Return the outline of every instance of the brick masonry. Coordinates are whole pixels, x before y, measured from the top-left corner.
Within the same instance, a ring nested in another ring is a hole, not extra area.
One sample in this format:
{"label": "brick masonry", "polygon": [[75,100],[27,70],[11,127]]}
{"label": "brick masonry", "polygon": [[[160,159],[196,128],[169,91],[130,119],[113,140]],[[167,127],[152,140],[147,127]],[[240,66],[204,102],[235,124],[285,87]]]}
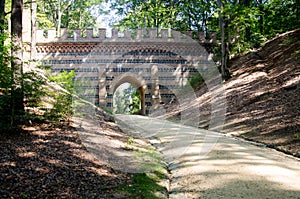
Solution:
{"label": "brick masonry", "polygon": [[[88,29],[83,31],[62,29],[61,35],[57,38],[55,30],[36,30],[36,40],[34,51],[34,58],[40,60],[43,64],[51,67],[52,73],[75,70],[76,74],[76,87],[85,98],[97,105],[112,109],[114,92],[122,84],[127,82],[134,86],[139,92],[141,96],[141,114],[150,114],[154,109],[163,104],[169,104],[176,101],[179,91],[188,86],[188,78],[199,72],[203,75],[205,70],[213,65],[211,58],[211,49],[216,43],[213,33],[210,39],[205,39],[203,32],[199,32],[191,38],[191,32],[187,32],[183,33],[168,29],[159,30],[155,29],[141,30],[134,32],[127,31],[120,33],[114,29],[109,37],[105,29],[97,29],[99,30]],[[28,40],[29,36],[24,33],[24,37]]]}

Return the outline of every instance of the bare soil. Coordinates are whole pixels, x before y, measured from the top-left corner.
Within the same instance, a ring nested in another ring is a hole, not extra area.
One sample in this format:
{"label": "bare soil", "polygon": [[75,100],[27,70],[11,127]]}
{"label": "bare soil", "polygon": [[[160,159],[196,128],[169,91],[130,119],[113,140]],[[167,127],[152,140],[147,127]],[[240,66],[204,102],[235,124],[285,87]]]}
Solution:
{"label": "bare soil", "polygon": [[[300,29],[298,29],[278,36],[268,42],[259,50],[231,60],[229,70],[233,77],[224,83],[227,103],[226,120],[223,132],[242,137],[249,140],[266,144],[268,146],[295,156],[300,157]],[[210,114],[210,97],[205,85],[198,89],[198,102],[200,105],[202,123],[199,127],[207,127],[209,122]]]}

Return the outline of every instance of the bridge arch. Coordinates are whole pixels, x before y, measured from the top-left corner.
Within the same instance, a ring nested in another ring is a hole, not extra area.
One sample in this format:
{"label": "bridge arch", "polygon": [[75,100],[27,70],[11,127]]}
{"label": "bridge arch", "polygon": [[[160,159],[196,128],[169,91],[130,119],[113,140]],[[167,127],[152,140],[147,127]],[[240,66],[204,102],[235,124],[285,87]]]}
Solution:
{"label": "bridge arch", "polygon": [[145,80],[136,74],[134,73],[128,72],[130,73],[125,73],[121,75],[117,76],[113,80],[110,84],[110,87],[107,92],[106,97],[106,99],[108,94],[110,96],[109,101],[106,103],[110,103],[111,109],[113,106],[113,100],[116,89],[121,85],[125,83],[129,83],[130,84],[138,91],[140,95],[141,105],[141,109],[139,112],[139,114],[145,115],[146,113],[145,94],[147,89],[147,85]]}
{"label": "bridge arch", "polygon": [[[160,104],[161,99],[157,93],[163,93],[158,91],[160,85],[168,87],[173,91],[178,91],[183,84],[183,79],[187,80],[192,74],[200,72],[204,79],[209,79],[218,71],[214,69],[211,63],[211,54],[205,50],[205,46],[212,47],[215,45],[215,39],[206,40],[199,31],[199,37],[194,39],[183,33],[173,30],[168,31],[164,29],[159,36],[156,30],[149,29],[149,35],[145,34],[144,30],[138,30],[136,35],[125,34],[121,37],[113,31],[111,39],[105,36],[105,31],[99,32],[99,36],[94,37],[91,30],[87,31],[86,37],[82,37],[79,30],[74,30],[74,34],[70,37],[65,29],[60,37],[55,37],[55,31],[48,30],[48,37],[43,36],[44,30],[37,30],[36,50],[37,54],[37,59],[43,60],[43,64],[51,66],[51,72],[76,69],[76,77],[81,79],[88,83],[84,87],[89,84],[89,94],[88,98],[97,105],[108,108],[112,107],[112,102],[113,94],[118,85],[125,80],[118,76],[124,73],[133,72],[138,75],[136,79],[143,78],[146,82],[147,89],[142,97],[145,101],[144,109],[149,106]],[[124,76],[123,78],[127,79],[129,83],[139,85],[138,81],[132,79]],[[144,75],[139,70],[146,70],[148,74]],[[184,100],[184,97],[178,97],[178,100]],[[150,67],[139,67],[144,64]],[[173,83],[174,89],[170,83],[170,79]],[[152,88],[148,89],[150,83]],[[127,73],[126,76],[131,76]]]}
{"label": "bridge arch", "polygon": [[[177,90],[181,88],[183,83],[183,78],[187,79],[191,74],[197,72],[191,62],[191,57],[189,57],[183,52],[179,53],[172,49],[168,49],[163,45],[155,45],[152,43],[149,44],[137,45],[133,48],[129,48],[116,56],[114,58],[106,67],[104,72],[102,69],[102,76],[100,82],[103,83],[99,85],[100,91],[99,97],[100,101],[100,105],[105,106],[109,109],[113,110],[113,98],[115,90],[119,86],[124,83],[127,82],[131,84],[139,91],[141,98],[141,107],[142,105],[141,113],[147,115],[159,105],[166,102],[170,96],[175,94]],[[169,88],[167,89],[159,90],[162,88]],[[171,90],[173,94],[169,94]]]}

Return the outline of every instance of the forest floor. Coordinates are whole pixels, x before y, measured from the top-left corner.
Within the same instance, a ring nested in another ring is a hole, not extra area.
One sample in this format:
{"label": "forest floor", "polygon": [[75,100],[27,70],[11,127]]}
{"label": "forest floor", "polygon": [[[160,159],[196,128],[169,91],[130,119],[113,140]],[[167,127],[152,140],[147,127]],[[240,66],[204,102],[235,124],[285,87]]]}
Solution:
{"label": "forest floor", "polygon": [[[158,195],[165,194],[165,187],[159,185],[156,176],[152,178],[143,173],[130,172],[115,167],[110,163],[117,162],[122,159],[112,155],[120,153],[122,156],[137,151],[140,146],[144,147],[148,145],[144,140],[132,139],[129,144],[130,137],[122,132],[118,126],[114,123],[100,119],[98,125],[91,124],[87,121],[79,126],[73,120],[69,123],[48,123],[44,121],[10,131],[0,130],[0,198],[92,198],[135,198],[138,196],[148,196],[153,197]],[[101,143],[93,143],[93,147],[99,147],[106,150],[98,151],[102,156],[99,158],[95,152],[84,143],[87,139],[83,140],[81,136],[86,134],[97,137]],[[103,155],[110,158],[110,162],[105,159]],[[95,129],[100,129],[97,135]],[[134,143],[139,142],[139,147]],[[150,151],[152,155],[154,151]]]}
{"label": "forest floor", "polygon": [[[225,90],[226,100],[226,108],[225,123],[221,132],[235,136],[239,136],[245,139],[261,143],[294,156],[300,157],[300,39],[300,29],[279,35],[267,42],[261,49],[231,60],[229,69],[232,77],[222,85]],[[211,92],[208,91],[206,83],[196,90],[197,99],[193,102],[200,108],[199,114],[200,122],[200,128],[209,128],[211,116]],[[171,108],[168,114],[173,115],[178,118],[180,112]],[[194,106],[190,103],[189,106]]]}
{"label": "forest floor", "polygon": [[231,80],[225,83],[228,107],[227,108],[226,122],[224,132],[234,134],[253,141],[263,143],[270,147],[298,157],[300,157],[300,38],[300,28],[298,30],[279,35],[275,38],[267,42],[263,48],[239,58],[232,60],[230,70],[233,76]]}
{"label": "forest floor", "polygon": [[113,198],[116,193],[119,186],[127,183],[130,184],[131,176],[127,174],[113,170],[109,165],[104,164],[91,155],[81,142],[79,137],[74,128],[67,124],[56,125],[44,123],[40,123],[28,127],[24,127],[16,132],[1,132],[0,141],[0,194],[1,198],[100,198]]}

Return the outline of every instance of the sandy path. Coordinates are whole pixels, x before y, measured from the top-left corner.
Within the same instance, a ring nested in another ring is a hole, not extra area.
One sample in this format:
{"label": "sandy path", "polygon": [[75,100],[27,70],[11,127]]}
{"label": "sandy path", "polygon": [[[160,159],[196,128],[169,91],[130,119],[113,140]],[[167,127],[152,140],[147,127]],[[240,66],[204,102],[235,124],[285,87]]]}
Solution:
{"label": "sandy path", "polygon": [[256,146],[247,142],[228,137],[209,131],[183,126],[159,119],[151,119],[143,116],[123,115],[117,115],[117,121],[122,125],[126,124],[127,128],[129,127],[137,131],[156,145],[169,163],[172,176],[169,193],[171,198],[240,198],[300,198],[300,163],[299,159],[292,158],[271,149],[260,146]]}

